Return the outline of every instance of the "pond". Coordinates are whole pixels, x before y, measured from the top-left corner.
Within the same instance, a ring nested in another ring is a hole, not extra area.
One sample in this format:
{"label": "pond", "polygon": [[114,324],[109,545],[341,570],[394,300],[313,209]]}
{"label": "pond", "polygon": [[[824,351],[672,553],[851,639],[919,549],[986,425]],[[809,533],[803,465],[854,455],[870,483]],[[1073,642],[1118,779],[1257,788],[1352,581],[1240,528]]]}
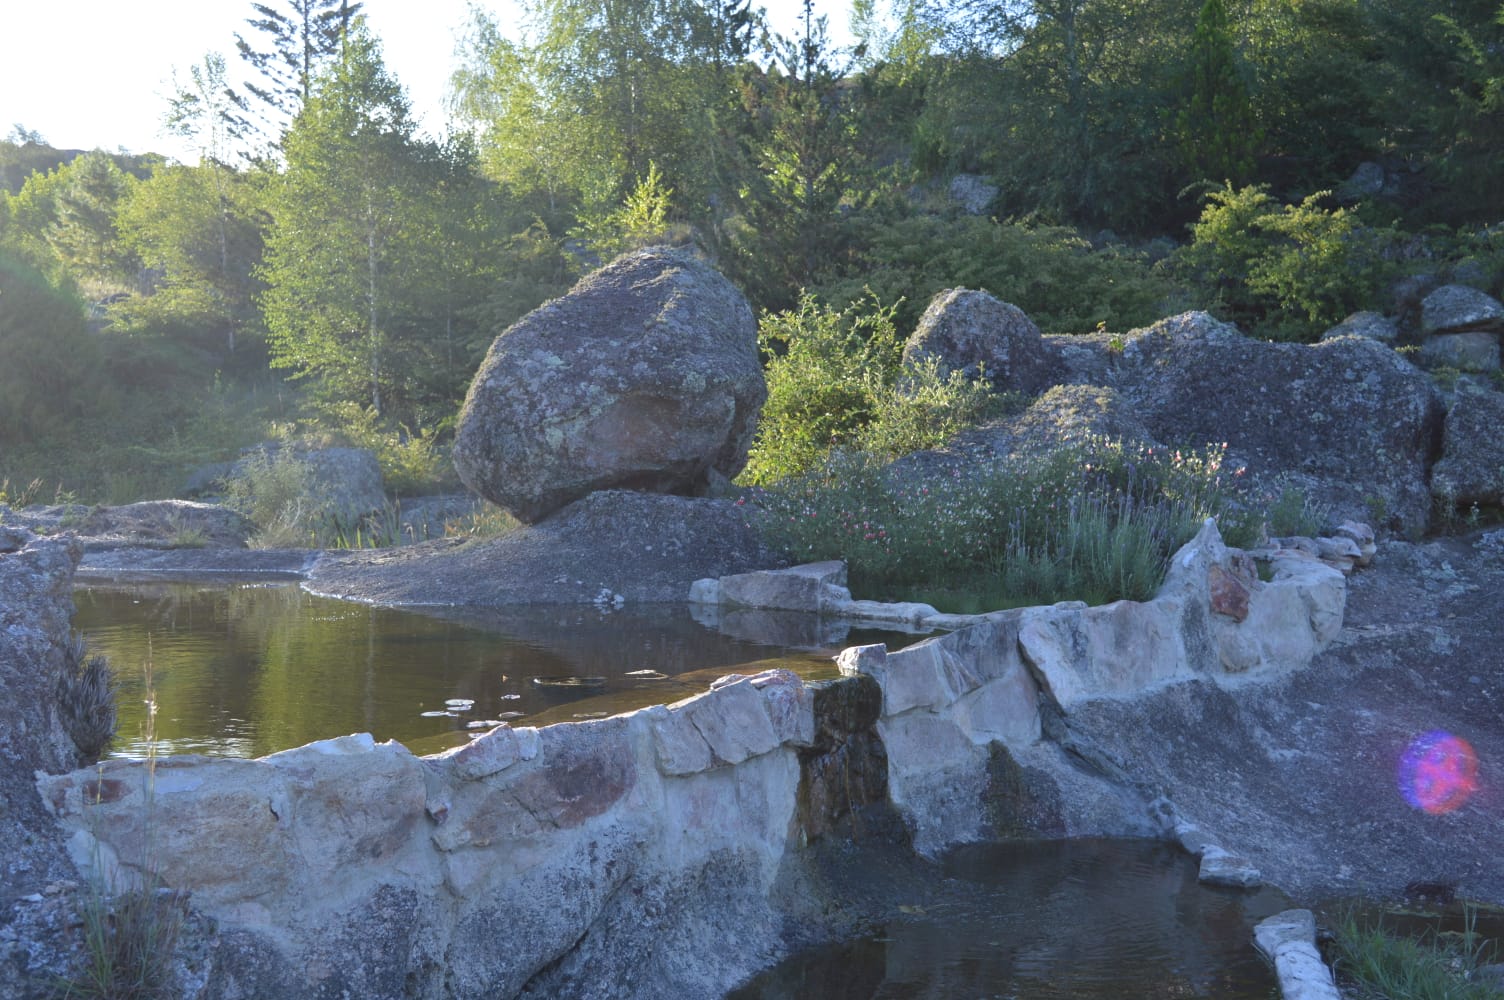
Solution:
{"label": "pond", "polygon": [[[828,1000],[1003,1000],[1124,1000],[1178,998],[1249,1000],[1279,997],[1273,973],[1251,946],[1256,922],[1288,907],[1288,900],[1272,888],[1250,893],[1199,885],[1195,859],[1159,841],[1071,840],[972,845],[952,851],[940,864],[908,876],[887,876],[882,891],[898,902],[890,920],[867,936],[794,956],[729,996],[727,1000],[792,1000],[809,996]],[[886,861],[885,869],[902,868],[905,863]],[[859,851],[851,863],[863,865]]]}
{"label": "pond", "polygon": [[[400,741],[420,755],[455,746],[499,721],[538,725],[615,713],[701,693],[721,674],[787,667],[810,679],[837,676],[832,657],[842,644],[890,640],[905,645],[915,637],[876,632],[847,633],[806,621],[749,635],[697,622],[685,605],[655,606],[619,611],[573,606],[502,610],[437,608],[423,614],[316,597],[291,584],[175,584],[79,587],[75,625],[95,651],[108,655],[120,681],[118,734],[111,756],[194,753],[251,758],[354,731]],[[149,686],[158,708],[149,740],[145,702]]]}

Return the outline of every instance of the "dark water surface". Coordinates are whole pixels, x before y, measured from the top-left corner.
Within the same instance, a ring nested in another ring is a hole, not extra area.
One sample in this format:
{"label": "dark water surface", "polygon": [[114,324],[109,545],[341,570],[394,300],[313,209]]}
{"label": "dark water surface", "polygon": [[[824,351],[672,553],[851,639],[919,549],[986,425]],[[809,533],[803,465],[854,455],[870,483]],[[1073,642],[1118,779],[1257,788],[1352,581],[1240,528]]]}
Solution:
{"label": "dark water surface", "polygon": [[1164,1000],[1170,998],[1245,1000],[1279,997],[1273,974],[1252,948],[1252,931],[1256,922],[1289,906],[1283,894],[1267,889],[1252,893],[1200,886],[1195,861],[1171,846],[1145,841],[1077,840],[968,846],[955,851],[930,873],[928,888],[913,888],[914,903],[906,904],[901,884],[891,921],[870,936],[793,957],[732,995],[727,1000],[920,1000]]}
{"label": "dark water surface", "polygon": [[[155,751],[162,754],[199,753],[249,758],[352,732],[371,732],[377,740],[397,739],[419,754],[462,744],[472,722],[503,719],[520,724],[543,724],[677,700],[702,691],[720,674],[787,667],[810,679],[836,676],[831,649],[797,648],[737,637],[696,622],[684,606],[652,606],[605,613],[592,607],[536,607],[519,610],[446,609],[420,614],[311,596],[294,585],[148,584],[78,587],[76,624],[94,650],[107,655],[121,680],[119,734],[112,755],[134,757],[146,755],[146,665],[156,700]],[[448,699],[471,699],[473,708],[426,718],[423,712],[444,712]],[[590,679],[574,686],[539,686],[537,678]],[[883,633],[853,633],[850,642],[884,641]],[[631,674],[655,670],[662,678]],[[892,637],[900,645],[914,637]]]}

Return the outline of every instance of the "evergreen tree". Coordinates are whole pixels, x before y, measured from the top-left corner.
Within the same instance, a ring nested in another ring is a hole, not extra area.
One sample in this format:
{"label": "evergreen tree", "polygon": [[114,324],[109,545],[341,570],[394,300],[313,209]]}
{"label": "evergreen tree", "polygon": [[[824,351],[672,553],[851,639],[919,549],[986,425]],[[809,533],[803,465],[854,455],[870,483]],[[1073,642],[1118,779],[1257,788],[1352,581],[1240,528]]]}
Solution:
{"label": "evergreen tree", "polygon": [[283,7],[258,2],[251,4],[256,16],[247,19],[247,24],[261,35],[260,42],[236,33],[236,50],[258,77],[243,84],[245,93],[233,96],[239,109],[248,112],[253,101],[260,103],[266,135],[275,139],[312,95],[313,83],[320,69],[341,53],[345,38],[364,4],[338,0],[282,0]]}
{"label": "evergreen tree", "polygon": [[1174,116],[1173,129],[1183,162],[1196,178],[1239,184],[1251,175],[1260,138],[1248,90],[1239,67],[1223,0],[1205,0],[1197,20],[1188,61],[1181,78],[1182,104]]}

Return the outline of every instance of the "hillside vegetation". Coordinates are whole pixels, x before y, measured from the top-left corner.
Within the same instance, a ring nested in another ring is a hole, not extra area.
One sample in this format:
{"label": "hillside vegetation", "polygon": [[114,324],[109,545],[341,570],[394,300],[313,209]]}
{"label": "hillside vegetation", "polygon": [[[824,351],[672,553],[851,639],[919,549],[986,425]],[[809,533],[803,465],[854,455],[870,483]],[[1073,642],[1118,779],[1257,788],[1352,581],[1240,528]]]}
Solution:
{"label": "hillside vegetation", "polygon": [[1443,273],[1497,295],[1503,270],[1504,32],[1498,0],[1304,0],[947,0],[854,0],[855,50],[837,51],[811,9],[793,38],[769,37],[745,0],[524,0],[530,32],[518,42],[479,12],[460,46],[452,91],[453,135],[423,135],[356,3],[272,0],[283,16],[253,24],[246,62],[205,54],[162,111],[166,124],[198,145],[199,163],[53,149],[20,127],[0,147],[0,497],[70,495],[116,502],[175,492],[186,469],[271,435],[306,434],[376,446],[416,486],[445,477],[441,448],[468,381],[494,334],[614,253],[651,242],[695,243],[765,311],[769,360],[800,352],[796,339],[835,316],[862,351],[891,351],[936,291],[956,285],[984,289],[1022,308],[1048,332],[1122,331],[1189,307],[1208,308],[1259,336],[1307,341],[1357,308],[1394,309],[1394,282],[1410,272]]}

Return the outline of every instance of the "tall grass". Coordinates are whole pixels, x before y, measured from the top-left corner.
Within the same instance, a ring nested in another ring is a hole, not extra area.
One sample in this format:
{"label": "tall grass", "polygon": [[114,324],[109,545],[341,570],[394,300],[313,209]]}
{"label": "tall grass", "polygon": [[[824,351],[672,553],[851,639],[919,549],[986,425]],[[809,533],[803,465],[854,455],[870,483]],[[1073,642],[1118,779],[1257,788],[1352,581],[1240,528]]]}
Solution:
{"label": "tall grass", "polygon": [[1496,960],[1496,948],[1476,932],[1476,911],[1467,910],[1463,932],[1447,934],[1435,928],[1417,937],[1386,930],[1380,922],[1361,922],[1351,911],[1336,921],[1335,964],[1338,976],[1344,981],[1346,995],[1356,1000],[1504,1000],[1504,992],[1497,984],[1480,980],[1477,974],[1480,967]]}
{"label": "tall grass", "polygon": [[[155,791],[155,700],[150,651],[144,666],[147,710],[144,737],[147,746],[145,804],[148,813],[139,884],[122,892],[112,892],[97,838],[92,876],[80,894],[79,911],[85,956],[76,975],[58,984],[57,993],[62,997],[83,1000],[164,1000],[175,995],[171,963],[184,925],[186,902],[183,894],[166,887],[151,856],[152,832],[151,816]],[[104,785],[101,775],[94,785],[97,797]]]}
{"label": "tall grass", "polygon": [[1232,485],[1238,474],[1223,470],[1223,448],[1211,446],[1199,452],[1166,450],[1095,437],[1074,438],[1046,455],[1009,458],[981,468],[953,468],[949,477],[925,477],[911,482],[867,453],[836,453],[812,471],[752,494],[749,507],[768,538],[795,561],[846,558],[853,590],[863,596],[926,601],[948,610],[967,611],[1076,599],[1099,603],[1121,598],[1147,600],[1159,586],[1170,555],[1194,535],[1206,517],[1217,517],[1230,544],[1252,543],[1260,528],[1263,514],[1242,501]]}

